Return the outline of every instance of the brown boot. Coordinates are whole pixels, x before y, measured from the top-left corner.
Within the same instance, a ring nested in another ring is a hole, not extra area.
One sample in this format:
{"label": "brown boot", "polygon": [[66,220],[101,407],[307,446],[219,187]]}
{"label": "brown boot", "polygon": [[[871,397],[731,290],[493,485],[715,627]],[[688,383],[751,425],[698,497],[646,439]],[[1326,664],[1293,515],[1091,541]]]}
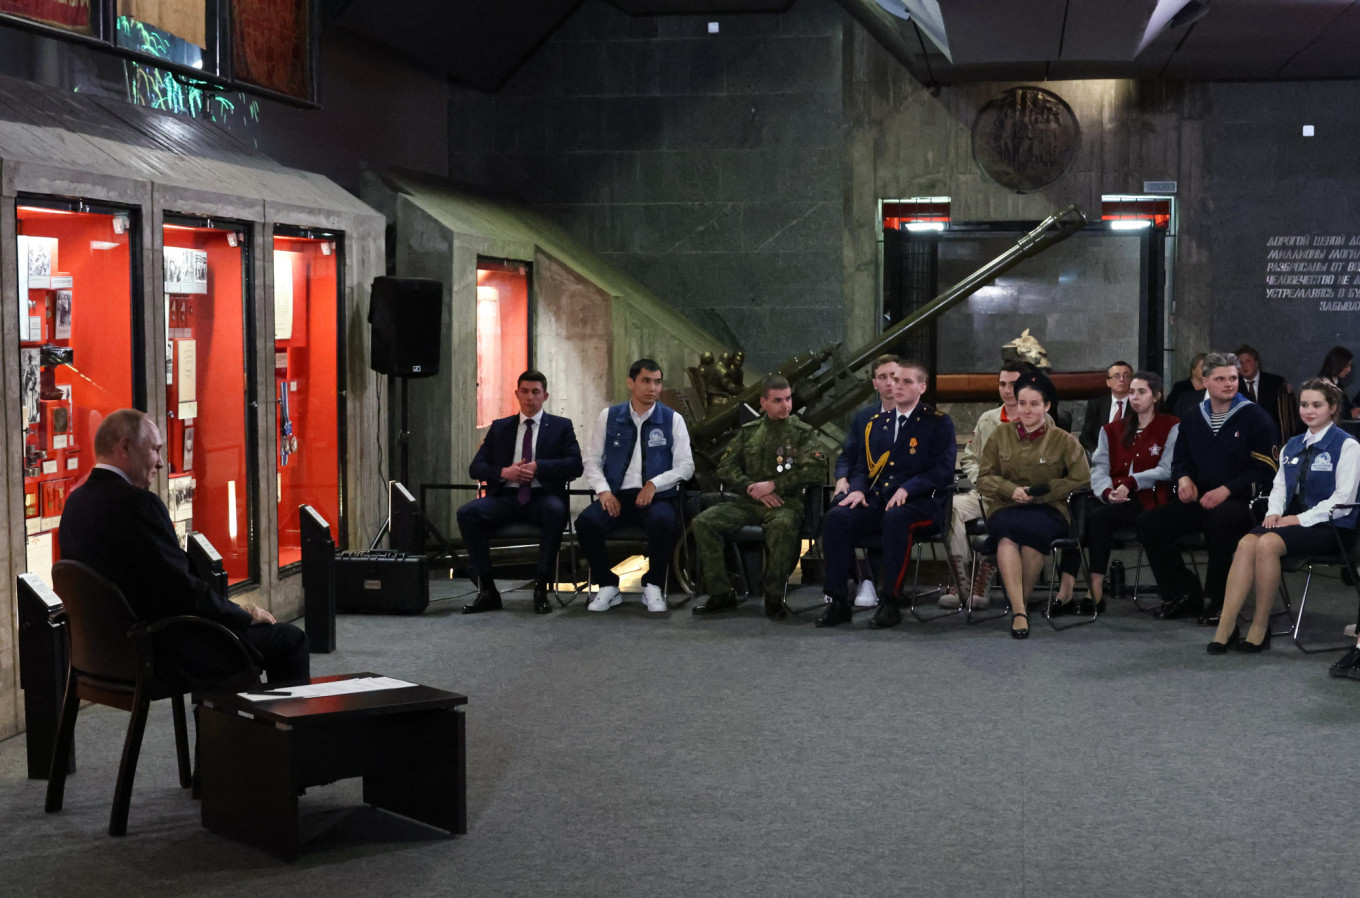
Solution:
{"label": "brown boot", "polygon": [[966,569],[964,560],[957,556],[951,555],[947,559],[952,577],[949,586],[940,597],[938,604],[943,609],[956,609],[960,607],[964,597],[959,594],[968,589],[970,582]]}
{"label": "brown boot", "polygon": [[989,606],[989,586],[996,569],[995,563],[988,561],[983,561],[980,565],[976,576],[972,584],[971,609],[982,609]]}

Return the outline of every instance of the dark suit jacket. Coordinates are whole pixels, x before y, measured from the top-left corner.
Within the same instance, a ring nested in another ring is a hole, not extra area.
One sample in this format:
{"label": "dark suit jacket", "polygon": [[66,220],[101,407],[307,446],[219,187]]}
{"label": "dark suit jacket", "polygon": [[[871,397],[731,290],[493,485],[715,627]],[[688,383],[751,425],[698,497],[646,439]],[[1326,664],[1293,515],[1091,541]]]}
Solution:
{"label": "dark suit jacket", "polygon": [[[568,482],[582,475],[584,463],[571,419],[543,412],[536,441],[535,459],[538,463],[536,478],[544,489],[566,501]],[[486,482],[491,494],[503,488],[517,488],[516,484],[510,484],[501,477],[501,470],[519,460],[521,447],[515,443],[520,416],[516,414],[493,421],[469,468],[470,478]]]}
{"label": "dark suit jacket", "polygon": [[856,411],[853,416],[847,432],[842,451],[835,464],[834,478],[838,479],[842,477],[849,478],[856,457],[862,462],[865,456],[864,439],[865,427],[871,419],[882,411],[882,403],[876,398],[873,403]]}
{"label": "dark suit jacket", "polygon": [[[70,494],[63,511],[58,537],[61,557],[85,563],[118,585],[137,617],[150,622],[177,615],[195,615],[212,620],[243,636],[252,624],[250,613],[212,590],[190,570],[187,554],[181,549],[165,506],[155,493],[133,486],[114,472],[94,468],[86,482]],[[207,686],[243,672],[243,662],[239,652],[223,644],[221,635],[201,631],[170,629],[156,642],[156,671]]]}
{"label": "dark suit jacket", "polygon": [[[1270,416],[1279,428],[1280,446],[1291,436],[1302,429],[1301,421],[1297,420],[1297,406],[1291,401],[1286,389],[1286,381],[1281,375],[1260,371],[1259,376],[1256,401]],[[1246,396],[1246,385],[1244,380],[1239,389],[1242,394]]]}
{"label": "dark suit jacket", "polygon": [[1107,392],[1105,394],[1088,400],[1086,408],[1086,414],[1079,440],[1082,446],[1089,452],[1094,452],[1098,445],[1100,431],[1109,421],[1112,399],[1111,393]]}
{"label": "dark suit jacket", "polygon": [[94,469],[85,483],[72,492],[65,505],[58,534],[61,557],[85,563],[113,581],[124,594],[136,615],[150,622],[176,615],[193,614],[213,620],[241,635],[252,624],[249,612],[214,592],[190,570],[187,554],[180,548],[165,505],[155,493],[134,486],[112,471]]}

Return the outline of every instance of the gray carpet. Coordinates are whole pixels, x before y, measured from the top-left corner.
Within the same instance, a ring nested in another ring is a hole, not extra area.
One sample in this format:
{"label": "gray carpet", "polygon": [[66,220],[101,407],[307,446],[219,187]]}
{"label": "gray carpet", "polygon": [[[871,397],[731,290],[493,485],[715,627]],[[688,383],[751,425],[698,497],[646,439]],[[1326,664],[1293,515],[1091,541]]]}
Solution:
{"label": "gray carpet", "polygon": [[[126,714],[100,707],[83,711],[77,729],[78,773],[69,779],[64,812],[43,814],[43,783],[24,779],[24,737],[0,743],[0,887],[5,895],[248,895],[667,896],[724,895],[1098,896],[1354,894],[1352,816],[1360,683],[1326,677],[1335,654],[1305,656],[1282,641],[1263,656],[1207,657],[1208,630],[1137,614],[1126,599],[1094,625],[1056,634],[1036,615],[1028,642],[1009,639],[1005,620],[969,627],[959,618],[871,633],[860,615],[852,627],[819,632],[805,619],[768,623],[754,601],[725,619],[696,619],[686,610],[651,616],[634,600],[605,614],[587,613],[583,600],[543,618],[532,614],[527,591],[508,592],[505,612],[463,617],[466,585],[436,582],[437,602],[420,618],[342,616],[336,653],[313,658],[315,674],[370,670],[469,694],[469,834],[455,839],[362,805],[356,780],[313,789],[302,799],[309,842],[300,861],[290,865],[202,830],[196,803],[177,787],[167,704],[154,711],[134,791],[128,837],[111,839],[105,830]],[[1330,579],[1318,604],[1318,635],[1336,639],[1355,611],[1355,592]]]}

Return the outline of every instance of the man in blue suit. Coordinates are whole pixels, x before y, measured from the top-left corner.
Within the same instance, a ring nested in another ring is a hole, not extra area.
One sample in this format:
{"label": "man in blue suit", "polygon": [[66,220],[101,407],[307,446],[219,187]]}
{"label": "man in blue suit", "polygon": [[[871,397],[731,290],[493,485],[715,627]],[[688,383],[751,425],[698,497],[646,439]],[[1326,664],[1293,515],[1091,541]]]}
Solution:
{"label": "man in blue suit", "polygon": [[547,614],[552,610],[545,589],[554,579],[562,533],[568,521],[567,483],[582,474],[584,464],[571,420],[543,412],[543,404],[548,398],[546,375],[530,369],[519,376],[515,393],[521,413],[494,420],[468,469],[471,477],[486,484],[487,495],[461,506],[457,512],[459,527],[470,558],[471,574],[479,589],[475,600],[462,608],[463,614],[501,609],[502,602],[491,575],[489,538],[496,529],[520,520],[542,528],[533,601],[535,614]]}
{"label": "man in blue suit", "polygon": [[920,362],[904,361],[895,366],[895,409],[875,415],[870,421],[866,448],[852,461],[849,491],[823,518],[822,536],[828,606],[815,625],[827,628],[850,621],[852,612],[845,590],[855,546],[866,537],[881,532],[884,568],[880,607],[869,626],[879,629],[895,626],[903,619],[895,601],[916,530],[942,522],[944,501],[931,493],[953,485],[957,447],[952,418],[920,401],[928,386],[928,372]]}

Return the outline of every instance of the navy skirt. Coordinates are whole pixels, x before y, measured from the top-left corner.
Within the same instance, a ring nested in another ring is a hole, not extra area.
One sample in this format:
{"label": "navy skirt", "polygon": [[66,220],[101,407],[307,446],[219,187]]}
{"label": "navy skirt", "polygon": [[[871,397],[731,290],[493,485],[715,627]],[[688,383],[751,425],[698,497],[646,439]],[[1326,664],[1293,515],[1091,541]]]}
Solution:
{"label": "navy skirt", "polygon": [[[1330,525],[1325,522],[1307,527],[1295,525],[1281,528],[1268,529],[1258,525],[1249,532],[1258,535],[1273,534],[1281,538],[1284,542],[1288,555],[1332,555],[1338,552],[1337,542]],[[1348,536],[1348,531],[1343,528],[1343,540]]]}
{"label": "navy skirt", "polygon": [[988,537],[983,548],[983,554],[993,555],[1001,539],[1007,538],[1021,546],[1048,554],[1053,541],[1070,535],[1070,526],[1064,515],[1051,504],[1008,506],[997,511],[986,520]]}

